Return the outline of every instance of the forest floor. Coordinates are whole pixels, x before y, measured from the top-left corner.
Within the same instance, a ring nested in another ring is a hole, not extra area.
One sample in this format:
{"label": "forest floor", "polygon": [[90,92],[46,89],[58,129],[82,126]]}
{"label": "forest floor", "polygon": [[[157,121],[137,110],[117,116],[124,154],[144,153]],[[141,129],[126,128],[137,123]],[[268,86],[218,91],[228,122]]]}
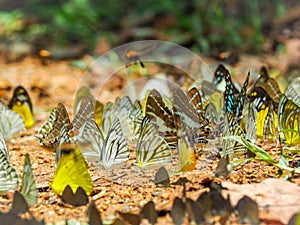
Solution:
{"label": "forest floor", "polygon": [[[18,137],[12,139],[7,142],[12,165],[16,168],[21,178],[25,154],[29,153],[39,192],[38,204],[30,208],[32,215],[39,220],[44,219],[46,223],[52,223],[72,219],[83,222],[87,221],[86,216],[87,206],[73,207],[62,202],[60,198],[52,192],[48,184],[53,178],[55,167],[55,154],[39,146],[35,136],[43,123],[47,120],[51,110],[60,102],[64,104],[71,116],[75,94],[86,71],[72,67],[65,61],[48,61],[45,65],[37,58],[26,58],[19,62],[5,63],[0,59],[0,96],[3,102],[7,103],[12,95],[12,90],[4,90],[9,86],[13,88],[19,85],[23,86],[27,89],[32,100],[36,124],[31,128],[22,132]],[[292,215],[300,210],[300,180],[295,176],[289,181],[281,179],[277,168],[263,162],[253,161],[247,163],[234,169],[227,179],[215,178],[214,173],[218,160],[208,162],[199,158],[197,163],[196,170],[171,176],[171,184],[181,177],[185,177],[189,180],[186,185],[186,196],[192,199],[197,199],[201,193],[207,190],[206,183],[212,180],[220,182],[227,189],[223,191],[224,196],[229,194],[232,205],[235,206],[239,199],[246,195],[250,197],[258,203],[259,209],[259,217],[263,224],[286,224]],[[103,220],[107,222],[112,221],[117,217],[116,211],[137,213],[148,201],[153,200],[156,210],[170,210],[175,197],[182,197],[182,185],[173,185],[167,188],[156,187],[153,181],[155,171],[143,171],[134,166],[132,160],[119,170],[107,172],[89,164],[89,170],[92,176],[94,190],[90,198],[94,200]],[[277,140],[273,143],[259,142],[275,159],[280,151]],[[113,101],[118,92],[118,84],[114,83],[112,89],[102,93],[102,101]],[[0,196],[0,212],[7,212],[11,207],[12,199],[8,196]],[[159,224],[172,224],[172,218],[167,215],[158,219]],[[123,79],[118,80],[122,87]],[[234,218],[232,223],[238,224]],[[256,64],[255,69],[261,66]]]}

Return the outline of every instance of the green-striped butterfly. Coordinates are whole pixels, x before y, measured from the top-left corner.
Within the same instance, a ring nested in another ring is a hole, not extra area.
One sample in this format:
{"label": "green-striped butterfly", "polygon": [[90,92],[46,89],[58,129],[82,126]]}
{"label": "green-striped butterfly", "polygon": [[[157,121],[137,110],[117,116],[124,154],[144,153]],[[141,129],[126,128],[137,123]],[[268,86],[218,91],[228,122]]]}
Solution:
{"label": "green-striped butterfly", "polygon": [[289,99],[283,94],[280,99],[278,109],[278,123],[279,131],[283,133],[284,138],[284,142],[289,146],[293,146],[299,144],[300,142],[300,106],[293,101]]}
{"label": "green-striped butterfly", "polygon": [[19,186],[19,177],[17,172],[15,168],[10,164],[9,160],[9,156],[3,135],[0,133],[0,182],[0,195],[5,195],[7,192],[16,190]]}
{"label": "green-striped butterfly", "polygon": [[171,161],[171,152],[169,147],[167,143],[158,133],[156,129],[147,116],[145,116],[142,121],[140,134],[137,141],[136,150],[136,164],[141,168],[147,168],[151,167],[160,166]]}
{"label": "green-striped butterfly", "polygon": [[36,204],[37,204],[38,198],[38,192],[37,190],[35,178],[32,170],[30,161],[28,153],[25,156],[25,157],[22,182],[21,193],[24,197],[28,204],[32,206]]}
{"label": "green-striped butterfly", "polygon": [[125,163],[129,158],[129,154],[130,154],[127,142],[124,136],[122,131],[121,124],[118,118],[115,118],[112,123],[106,136],[105,137],[93,119],[87,120],[84,126],[81,137],[78,139],[78,143],[80,146],[84,156],[89,160],[94,161],[99,165],[105,169],[109,169],[118,165]]}

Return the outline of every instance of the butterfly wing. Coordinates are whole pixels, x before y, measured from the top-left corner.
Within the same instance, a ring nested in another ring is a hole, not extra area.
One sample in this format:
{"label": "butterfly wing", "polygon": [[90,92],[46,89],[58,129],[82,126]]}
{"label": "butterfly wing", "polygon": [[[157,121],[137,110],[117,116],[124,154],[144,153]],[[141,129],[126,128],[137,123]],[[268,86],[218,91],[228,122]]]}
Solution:
{"label": "butterfly wing", "polygon": [[84,123],[82,134],[78,140],[78,144],[83,155],[86,159],[90,161],[94,161],[98,162],[100,160],[101,150],[103,147],[104,143],[104,139],[103,135],[101,131],[98,127],[96,123],[93,119],[89,119]]}
{"label": "butterfly wing", "polygon": [[32,206],[36,204],[37,204],[38,199],[38,195],[35,178],[33,173],[29,157],[28,152],[25,156],[25,159],[23,173],[22,184],[21,193],[24,197],[28,204]]}
{"label": "butterfly wing", "polygon": [[67,185],[69,185],[74,193],[75,193],[78,187],[82,187],[85,191],[88,196],[90,195],[93,189],[93,185],[90,174],[87,169],[85,160],[76,144],[66,145],[61,145],[61,151],[62,155],[59,161],[55,171],[53,181],[48,184],[54,192],[59,195],[63,195],[62,194]]}
{"label": "butterfly wing", "polygon": [[156,130],[154,126],[147,117],[143,118],[141,130],[137,143],[136,150],[136,155],[137,165],[141,168],[145,168],[158,165],[168,163],[171,159],[171,152],[169,147],[165,140],[161,137],[159,135]]}
{"label": "butterfly wing", "polygon": [[53,148],[58,144],[60,131],[64,124],[69,124],[67,125],[71,127],[71,123],[67,112],[63,104],[59,103],[54,109],[52,109],[51,113],[48,119],[42,126],[39,131],[37,136],[38,140],[38,143],[43,146],[49,148]]}
{"label": "butterfly wing", "polygon": [[299,104],[300,102],[300,78],[298,77],[296,78],[294,78],[290,83],[285,91],[285,94],[287,97],[288,98],[294,101],[294,102]]}
{"label": "butterfly wing", "polygon": [[20,115],[13,111],[9,109],[0,102],[0,131],[3,135],[5,140],[11,137],[17,133],[24,129],[24,122]]}
{"label": "butterfly wing", "polygon": [[0,133],[0,150],[2,156],[3,154],[6,158],[8,162],[10,160],[9,158],[9,154],[4,138],[1,132]]}
{"label": "butterfly wing", "polygon": [[83,126],[86,121],[90,119],[94,119],[95,115],[94,111],[95,109],[93,102],[93,99],[89,96],[84,96],[80,101],[78,104],[78,111],[75,116],[72,122],[72,129],[74,133],[75,136],[80,136],[82,132]]}
{"label": "butterfly wing", "polygon": [[33,126],[35,122],[33,114],[33,109],[32,105],[31,100],[25,88],[21,86],[17,86],[14,91],[13,96],[8,105],[9,108],[20,115],[20,116],[24,121],[26,129],[27,128],[29,128]]}
{"label": "butterfly wing", "polygon": [[170,147],[171,148],[176,148],[177,146],[176,123],[175,117],[172,111],[165,103],[162,96],[161,95],[156,89],[152,89],[149,94],[146,103],[146,116],[154,123],[159,135],[163,136],[166,141]]}
{"label": "butterfly wing", "polygon": [[100,158],[99,165],[105,168],[106,169],[108,169],[115,165],[121,164],[125,162],[129,159],[129,155],[130,153],[127,142],[124,136],[122,131],[121,124],[118,118],[115,118],[110,128],[106,138],[104,142],[103,149],[102,147]]}
{"label": "butterfly wing", "polygon": [[18,189],[19,185],[19,178],[18,174],[16,170],[10,163],[8,160],[6,155],[2,153],[4,152],[2,151],[0,151],[0,195],[3,195],[10,191],[14,191],[14,190]]}
{"label": "butterfly wing", "polygon": [[225,139],[226,138],[223,139],[222,148],[222,155],[224,156],[229,155],[229,157],[236,156],[242,154],[244,154],[247,150],[243,145],[236,141],[230,138],[230,136],[245,136],[244,130],[242,129],[236,119],[235,115],[229,112],[226,115],[225,126],[225,130],[224,137],[228,137]]}
{"label": "butterfly wing", "polygon": [[134,134],[133,140],[136,140],[138,137],[140,132],[142,121],[144,116],[143,114],[142,107],[139,100],[136,100],[131,111],[129,115],[129,118],[132,120],[133,124],[133,136]]}
{"label": "butterfly wing", "polygon": [[300,143],[300,135],[299,131],[300,121],[300,106],[291,100],[289,99],[283,94],[280,99],[279,103],[278,114],[278,124],[279,130],[283,133],[285,141],[285,142],[288,146],[292,146],[296,145]]}

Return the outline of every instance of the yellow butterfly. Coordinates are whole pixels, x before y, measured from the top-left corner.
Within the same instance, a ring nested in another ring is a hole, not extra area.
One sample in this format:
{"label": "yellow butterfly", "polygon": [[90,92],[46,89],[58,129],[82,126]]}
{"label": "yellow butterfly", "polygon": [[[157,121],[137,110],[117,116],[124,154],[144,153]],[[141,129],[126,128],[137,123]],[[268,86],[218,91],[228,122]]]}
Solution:
{"label": "yellow butterfly", "polygon": [[178,140],[178,149],[179,161],[179,165],[180,171],[184,172],[191,171],[195,169],[196,165],[197,158],[196,157],[196,153],[193,147],[193,143],[191,141],[188,136],[184,135],[180,135],[179,139]]}
{"label": "yellow butterfly", "polygon": [[31,100],[27,92],[24,87],[20,86],[17,86],[14,91],[13,96],[8,105],[8,107],[14,111],[19,114],[24,121],[25,125],[25,128],[29,128],[33,126],[35,124],[35,120],[33,114],[33,109],[32,105]]}
{"label": "yellow butterfly", "polygon": [[283,94],[280,99],[278,107],[278,123],[279,131],[283,132],[285,143],[289,146],[293,146],[299,144],[300,144],[300,105],[295,103],[294,101],[289,99]]}
{"label": "yellow butterfly", "polygon": [[93,190],[93,184],[90,175],[86,166],[86,163],[78,147],[75,143],[61,143],[60,147],[61,157],[56,168],[54,176],[53,181],[48,184],[54,192],[59,195],[63,195],[62,194],[67,185],[69,185],[74,193],[75,193],[78,187],[82,187],[85,191],[88,196],[90,195]]}

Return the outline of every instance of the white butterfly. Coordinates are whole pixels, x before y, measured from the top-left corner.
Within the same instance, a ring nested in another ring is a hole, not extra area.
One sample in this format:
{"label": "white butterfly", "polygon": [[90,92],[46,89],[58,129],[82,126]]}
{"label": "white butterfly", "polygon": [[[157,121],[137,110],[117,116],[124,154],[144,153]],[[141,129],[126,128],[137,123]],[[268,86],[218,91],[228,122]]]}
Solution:
{"label": "white butterfly", "polygon": [[123,134],[120,121],[118,118],[115,118],[112,123],[105,138],[103,134],[96,124],[94,120],[89,120],[85,123],[82,134],[78,142],[83,155],[87,160],[96,161],[99,165],[105,169],[109,169],[116,166],[128,161],[130,152],[128,146],[127,142]]}
{"label": "white butterfly", "polygon": [[0,102],[0,132],[2,132],[4,139],[7,139],[24,129],[25,125],[23,120],[20,116],[20,115],[13,111],[8,108]]}

